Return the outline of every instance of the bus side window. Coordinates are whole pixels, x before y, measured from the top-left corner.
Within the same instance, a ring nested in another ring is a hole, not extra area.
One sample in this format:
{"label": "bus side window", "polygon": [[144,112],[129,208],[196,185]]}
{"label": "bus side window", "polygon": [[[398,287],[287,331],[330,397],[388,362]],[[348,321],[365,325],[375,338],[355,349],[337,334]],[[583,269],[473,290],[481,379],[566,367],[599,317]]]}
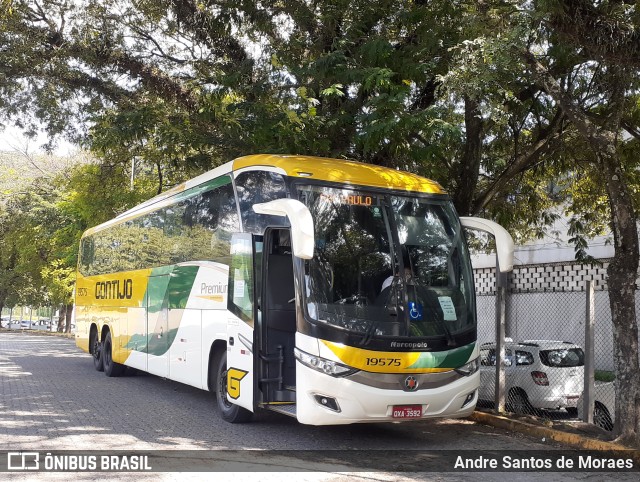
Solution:
{"label": "bus side window", "polygon": [[85,276],[89,276],[93,274],[93,269],[95,249],[94,240],[92,236],[87,236],[81,240],[80,254],[79,271]]}
{"label": "bus side window", "polygon": [[228,309],[244,321],[252,325],[253,323],[253,306],[254,298],[253,294],[254,284],[254,272],[253,265],[254,253],[252,243],[252,236],[247,233],[235,233],[231,240],[231,263],[229,267],[228,300]]}
{"label": "bus side window", "polygon": [[230,183],[214,190],[204,193],[198,204],[198,223],[206,227],[209,232],[209,248],[211,252],[210,258],[218,262],[225,264],[230,264],[230,249],[231,233],[239,231],[239,222],[233,189]]}
{"label": "bus side window", "polygon": [[283,176],[277,173],[266,171],[247,171],[239,174],[236,178],[236,188],[243,227],[245,232],[250,232],[256,234],[262,234],[267,226],[289,226],[288,218],[281,216],[257,214],[253,210],[253,205],[259,203],[267,202],[273,200],[287,197],[287,192],[285,182]]}

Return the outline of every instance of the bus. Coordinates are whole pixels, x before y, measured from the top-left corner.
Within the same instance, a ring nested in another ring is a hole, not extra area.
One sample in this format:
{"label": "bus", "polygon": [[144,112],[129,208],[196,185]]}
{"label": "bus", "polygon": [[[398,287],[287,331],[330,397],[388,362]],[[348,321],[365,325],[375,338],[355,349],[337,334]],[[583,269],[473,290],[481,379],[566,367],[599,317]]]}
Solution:
{"label": "bus", "polygon": [[477,328],[473,274],[462,225],[494,234],[500,271],[511,270],[514,244],[506,231],[493,222],[478,218],[459,218],[450,199],[439,184],[411,173],[353,161],[290,155],[252,155],[233,160],[157,196],[84,233],[80,242],[76,290],[76,346],[92,355],[94,368],[113,378],[129,367],[213,392],[222,418],[233,423],[248,421],[259,408],[291,415],[303,424],[321,425],[416,420],[433,417],[465,417],[475,409],[479,387]]}

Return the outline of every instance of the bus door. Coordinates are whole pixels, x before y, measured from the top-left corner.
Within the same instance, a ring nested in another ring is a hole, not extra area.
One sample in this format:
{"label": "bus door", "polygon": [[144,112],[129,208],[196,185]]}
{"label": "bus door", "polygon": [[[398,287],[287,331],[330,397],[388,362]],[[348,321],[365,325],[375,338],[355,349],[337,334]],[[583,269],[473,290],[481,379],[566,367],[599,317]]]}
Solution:
{"label": "bus door", "polygon": [[261,301],[261,328],[259,333],[260,353],[260,386],[265,404],[278,404],[295,403],[296,367],[294,355],[296,324],[295,290],[293,270],[293,262],[290,229],[266,229],[264,237],[264,250],[262,258]]}
{"label": "bus door", "polygon": [[168,307],[168,298],[167,293],[170,277],[170,273],[161,273],[150,277],[148,283],[146,299],[147,317],[147,362],[148,372],[155,375],[163,377],[168,377],[169,373],[169,355],[168,330],[169,326]]}
{"label": "bus door", "polygon": [[256,350],[254,326],[257,316],[256,289],[254,260],[256,259],[256,251],[261,251],[262,245],[258,237],[248,233],[234,233],[231,240],[231,263],[229,267],[228,299],[227,342],[227,395],[230,401],[253,412],[254,408]]}

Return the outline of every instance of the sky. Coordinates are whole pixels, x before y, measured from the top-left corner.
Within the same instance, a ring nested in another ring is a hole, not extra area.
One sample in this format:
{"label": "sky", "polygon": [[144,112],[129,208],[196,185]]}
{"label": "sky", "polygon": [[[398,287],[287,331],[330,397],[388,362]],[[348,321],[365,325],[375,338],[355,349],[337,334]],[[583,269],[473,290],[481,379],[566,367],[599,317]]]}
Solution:
{"label": "sky", "polygon": [[[22,152],[26,149],[30,153],[40,153],[45,152],[39,147],[48,140],[46,135],[42,135],[35,139],[29,139],[24,136],[22,130],[8,125],[4,130],[0,131],[0,152],[12,152],[17,151]],[[64,156],[78,149],[75,146],[63,140],[58,141],[59,146],[54,152],[54,154]]]}

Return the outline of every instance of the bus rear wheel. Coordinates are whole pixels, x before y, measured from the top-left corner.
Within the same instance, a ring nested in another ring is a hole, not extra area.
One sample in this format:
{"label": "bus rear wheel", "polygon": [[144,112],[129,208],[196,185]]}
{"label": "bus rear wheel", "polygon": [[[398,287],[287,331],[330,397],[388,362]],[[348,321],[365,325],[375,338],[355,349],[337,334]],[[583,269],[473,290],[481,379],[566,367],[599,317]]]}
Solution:
{"label": "bus rear wheel", "polygon": [[215,365],[215,378],[214,383],[210,385],[215,388],[217,405],[221,415],[224,420],[231,423],[242,423],[250,421],[253,414],[247,409],[231,403],[227,398],[227,355],[226,351],[221,351],[217,358]]}
{"label": "bus rear wheel", "polygon": [[106,376],[111,377],[115,377],[119,376],[123,373],[125,366],[114,361],[112,355],[113,355],[111,334],[109,331],[106,336],[105,340],[103,344],[102,355],[104,366],[104,371]]}
{"label": "bus rear wheel", "polygon": [[98,335],[96,329],[92,329],[90,337],[90,350],[93,359],[94,367],[97,371],[104,371],[104,365],[102,355],[102,344],[98,340]]}

